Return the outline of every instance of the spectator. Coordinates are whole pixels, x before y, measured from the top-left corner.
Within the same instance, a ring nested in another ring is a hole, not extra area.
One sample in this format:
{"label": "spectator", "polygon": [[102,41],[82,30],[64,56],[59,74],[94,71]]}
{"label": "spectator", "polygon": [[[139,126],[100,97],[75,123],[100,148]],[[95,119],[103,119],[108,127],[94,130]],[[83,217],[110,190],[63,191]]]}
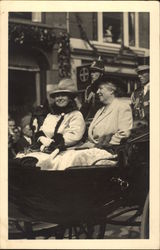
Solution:
{"label": "spectator", "polygon": [[15,146],[20,137],[20,128],[16,126],[15,120],[13,118],[9,117],[8,122],[8,155],[9,159],[13,159],[16,155],[16,153]]}
{"label": "spectator", "polygon": [[93,85],[95,81],[96,81],[104,75],[105,71],[104,63],[100,56],[98,59],[98,60],[93,61],[93,62],[90,67],[90,71],[91,85],[88,86],[85,91],[85,100],[81,107],[80,111],[81,111],[85,119],[87,119],[94,116],[94,115],[98,109],[102,106],[98,99],[96,98],[95,91]]}
{"label": "spectator", "polygon": [[31,119],[31,115],[28,115],[24,116],[21,120],[21,124],[20,122],[21,128],[21,135],[19,139],[15,144],[15,149],[16,153],[23,152],[25,151],[25,149],[29,148],[32,143],[32,130],[30,125]]}
{"label": "spectator", "polygon": [[141,84],[140,87],[135,90],[131,96],[131,104],[133,112],[134,122],[134,127],[136,127],[143,124],[144,125],[149,125],[149,92],[150,88],[149,77],[149,66],[147,65],[140,65],[137,69],[138,76]]}
{"label": "spectator", "polygon": [[110,25],[106,28],[104,36],[104,42],[112,43],[113,39],[112,30],[112,26]]}

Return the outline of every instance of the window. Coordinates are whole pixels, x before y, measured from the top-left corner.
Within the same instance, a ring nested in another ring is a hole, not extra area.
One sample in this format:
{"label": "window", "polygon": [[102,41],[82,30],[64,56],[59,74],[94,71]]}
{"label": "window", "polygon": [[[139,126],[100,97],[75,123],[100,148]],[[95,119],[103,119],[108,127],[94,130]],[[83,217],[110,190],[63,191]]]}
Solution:
{"label": "window", "polygon": [[67,12],[44,12],[46,13],[42,13],[44,17],[44,23],[48,25],[53,26],[57,28],[63,28],[65,29],[67,25]]}
{"label": "window", "polygon": [[149,48],[149,13],[142,12],[144,13],[139,13],[139,47],[145,48]]}
{"label": "window", "polygon": [[20,19],[27,20],[35,22],[41,22],[42,20],[42,13],[40,12],[10,12],[9,15],[10,18],[15,18]]}
{"label": "window", "polygon": [[10,12],[9,15],[10,18],[15,18],[24,19],[31,20],[32,18],[32,12]]}
{"label": "window", "polygon": [[98,13],[98,41],[101,42],[107,43],[122,44],[122,42],[125,46],[129,46],[139,48],[144,48],[148,49],[149,47],[149,13],[145,12],[112,12],[106,12],[102,13]]}
{"label": "window", "polygon": [[95,12],[80,12],[74,13],[70,12],[69,15],[69,32],[71,37],[76,38],[85,39],[86,37],[90,40],[97,40],[97,13]]}
{"label": "window", "polygon": [[122,37],[123,17],[123,13],[119,12],[105,12],[102,17],[103,19],[103,42],[111,43],[115,43],[120,44],[122,41]]}
{"label": "window", "polygon": [[131,12],[129,13],[128,14],[128,19],[129,27],[128,25],[129,31],[129,46],[135,46],[135,13]]}

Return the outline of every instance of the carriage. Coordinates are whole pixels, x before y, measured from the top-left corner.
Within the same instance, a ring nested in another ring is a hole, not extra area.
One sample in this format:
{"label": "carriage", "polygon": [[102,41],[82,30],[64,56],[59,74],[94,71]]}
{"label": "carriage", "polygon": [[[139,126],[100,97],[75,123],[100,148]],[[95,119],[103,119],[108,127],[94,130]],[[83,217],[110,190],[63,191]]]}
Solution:
{"label": "carriage", "polygon": [[[42,236],[47,239],[53,236],[57,239],[69,238],[70,239],[79,239],[81,238],[90,239],[94,238],[103,239],[105,234],[106,229],[109,224],[113,225],[134,226],[140,228],[140,238],[149,238],[149,141],[149,132],[148,127],[142,127],[133,131],[130,137],[119,145],[106,149],[117,154],[117,162],[114,166],[106,165],[105,166],[95,162],[90,166],[76,166],[68,168],[62,171],[48,171],[30,166],[21,166],[13,161],[9,162],[9,224],[15,229],[9,230],[9,239],[34,239],[37,237]],[[123,216],[132,210],[131,215],[127,218]],[[45,226],[49,223],[49,227]],[[66,230],[68,233],[66,237]]]}

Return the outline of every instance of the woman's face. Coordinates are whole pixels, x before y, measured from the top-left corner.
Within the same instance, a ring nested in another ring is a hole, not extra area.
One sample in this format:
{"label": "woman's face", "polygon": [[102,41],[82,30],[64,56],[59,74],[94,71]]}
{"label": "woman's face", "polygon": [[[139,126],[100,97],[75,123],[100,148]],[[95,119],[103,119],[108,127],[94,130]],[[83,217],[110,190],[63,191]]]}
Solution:
{"label": "woman's face", "polygon": [[109,102],[107,101],[111,99],[112,96],[113,98],[113,91],[107,84],[103,83],[99,85],[97,92],[99,98],[102,103],[106,104]]}
{"label": "woman's face", "polygon": [[70,98],[66,95],[61,94],[57,94],[54,99],[55,100],[55,104],[59,107],[66,107],[68,104],[70,100]]}

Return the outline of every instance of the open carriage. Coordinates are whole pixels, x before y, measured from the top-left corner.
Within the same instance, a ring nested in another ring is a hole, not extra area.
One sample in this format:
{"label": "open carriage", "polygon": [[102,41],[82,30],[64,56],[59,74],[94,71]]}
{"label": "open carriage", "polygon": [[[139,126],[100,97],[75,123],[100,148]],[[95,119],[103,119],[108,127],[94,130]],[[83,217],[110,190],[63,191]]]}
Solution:
{"label": "open carriage", "polygon": [[[33,239],[39,236],[44,236],[46,239],[53,236],[57,239],[61,239],[65,237],[66,230],[68,230],[68,239],[74,238],[79,239],[83,234],[83,238],[90,239],[95,237],[100,239],[104,238],[105,229],[107,224],[131,226],[139,226],[141,231],[140,238],[149,238],[149,200],[148,196],[149,186],[149,135],[148,128],[143,128],[135,131],[128,140],[120,145],[114,147],[106,150],[113,150],[118,156],[117,164],[114,166],[93,164],[92,166],[83,166],[71,167],[61,171],[48,171],[33,167],[22,167],[13,162],[9,162],[9,223],[14,224],[15,230],[9,232],[9,239],[22,238]],[[36,228],[37,223],[43,223],[53,223],[49,228],[42,227]],[[124,221],[122,215],[130,211],[135,213]],[[94,235],[94,226],[98,227],[98,232]],[[140,218],[139,222],[136,218]]]}

